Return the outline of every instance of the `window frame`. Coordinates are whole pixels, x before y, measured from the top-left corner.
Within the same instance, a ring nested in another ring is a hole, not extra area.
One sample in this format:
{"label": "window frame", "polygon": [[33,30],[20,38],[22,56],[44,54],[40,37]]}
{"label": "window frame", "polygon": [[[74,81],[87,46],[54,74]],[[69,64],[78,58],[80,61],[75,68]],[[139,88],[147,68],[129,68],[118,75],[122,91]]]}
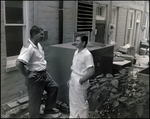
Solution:
{"label": "window frame", "polygon": [[[6,14],[5,7],[6,9],[5,2],[4,3],[4,25],[6,29],[6,26],[22,26],[23,32],[23,44],[24,46],[27,41],[28,37],[28,1],[23,1],[23,24],[16,24],[10,23],[6,23]],[[17,69],[16,66],[16,64],[15,63],[17,58],[19,54],[14,56],[7,57],[7,53],[6,56],[6,72],[8,72],[13,71]],[[6,49],[7,51],[7,47],[6,45]],[[5,34],[6,36],[6,33]]]}
{"label": "window frame", "polygon": [[[133,38],[133,32],[134,32],[134,24],[135,24],[135,10],[134,9],[128,9],[128,20],[127,20],[127,29],[126,29],[126,43],[132,45],[132,40],[131,39]],[[132,16],[130,14],[132,13],[133,15]],[[131,23],[131,19],[132,19],[132,23]],[[131,25],[132,24],[132,26]],[[131,17],[130,16],[131,16]],[[131,18],[131,19],[130,18]],[[131,23],[131,24],[130,23]],[[131,26],[131,27],[130,27]]]}
{"label": "window frame", "polygon": [[96,20],[106,21],[107,13],[107,5],[101,4],[99,4],[96,8]]}

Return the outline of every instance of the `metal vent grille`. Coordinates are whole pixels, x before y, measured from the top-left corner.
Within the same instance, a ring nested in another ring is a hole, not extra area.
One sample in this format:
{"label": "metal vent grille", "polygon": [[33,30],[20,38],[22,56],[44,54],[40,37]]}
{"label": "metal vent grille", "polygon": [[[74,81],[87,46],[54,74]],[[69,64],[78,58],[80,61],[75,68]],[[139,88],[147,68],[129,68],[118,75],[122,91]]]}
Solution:
{"label": "metal vent grille", "polygon": [[92,25],[93,11],[93,2],[78,1],[78,10],[77,25],[77,31],[91,31],[92,29]]}

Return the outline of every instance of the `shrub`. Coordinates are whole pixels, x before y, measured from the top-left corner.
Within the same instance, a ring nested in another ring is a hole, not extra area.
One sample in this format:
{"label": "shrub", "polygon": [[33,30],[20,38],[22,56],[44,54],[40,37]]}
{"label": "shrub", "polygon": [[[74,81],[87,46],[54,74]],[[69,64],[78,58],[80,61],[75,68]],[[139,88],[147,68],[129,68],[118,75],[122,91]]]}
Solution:
{"label": "shrub", "polygon": [[138,80],[138,78],[133,76],[133,75],[131,72],[132,68],[127,67],[121,70],[120,70],[118,74],[114,74],[114,76],[111,74],[106,74],[106,76],[105,76],[102,74],[93,79],[90,79],[90,86],[88,89],[88,98],[92,112],[89,116],[91,119],[91,117],[100,118],[128,118],[135,117],[133,118],[141,117],[143,114],[144,107],[149,100],[149,93],[148,93],[146,85],[140,80]]}

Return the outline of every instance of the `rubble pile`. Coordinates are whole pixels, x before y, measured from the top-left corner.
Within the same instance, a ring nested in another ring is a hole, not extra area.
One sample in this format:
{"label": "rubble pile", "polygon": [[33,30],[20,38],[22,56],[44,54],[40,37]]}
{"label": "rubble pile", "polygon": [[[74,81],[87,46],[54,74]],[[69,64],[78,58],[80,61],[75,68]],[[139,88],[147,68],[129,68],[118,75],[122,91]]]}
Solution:
{"label": "rubble pile", "polygon": [[1,114],[1,118],[28,118],[29,117],[28,110],[28,103],[24,103],[26,104],[20,105],[7,111],[2,115]]}

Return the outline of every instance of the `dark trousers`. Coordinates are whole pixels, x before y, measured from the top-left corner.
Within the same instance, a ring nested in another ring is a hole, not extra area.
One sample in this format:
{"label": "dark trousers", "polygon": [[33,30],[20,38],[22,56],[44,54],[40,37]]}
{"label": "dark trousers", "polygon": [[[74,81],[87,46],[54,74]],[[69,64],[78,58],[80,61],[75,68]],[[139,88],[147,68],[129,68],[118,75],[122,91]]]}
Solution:
{"label": "dark trousers", "polygon": [[49,109],[57,107],[56,106],[56,101],[58,90],[58,86],[57,84],[46,71],[41,71],[43,72],[29,72],[28,79],[26,79],[26,84],[28,91],[29,101],[28,106],[29,114],[30,118],[39,118],[40,109],[41,103],[41,99],[43,95],[44,89],[47,93],[47,97],[45,105],[45,110],[43,111],[48,111]]}

